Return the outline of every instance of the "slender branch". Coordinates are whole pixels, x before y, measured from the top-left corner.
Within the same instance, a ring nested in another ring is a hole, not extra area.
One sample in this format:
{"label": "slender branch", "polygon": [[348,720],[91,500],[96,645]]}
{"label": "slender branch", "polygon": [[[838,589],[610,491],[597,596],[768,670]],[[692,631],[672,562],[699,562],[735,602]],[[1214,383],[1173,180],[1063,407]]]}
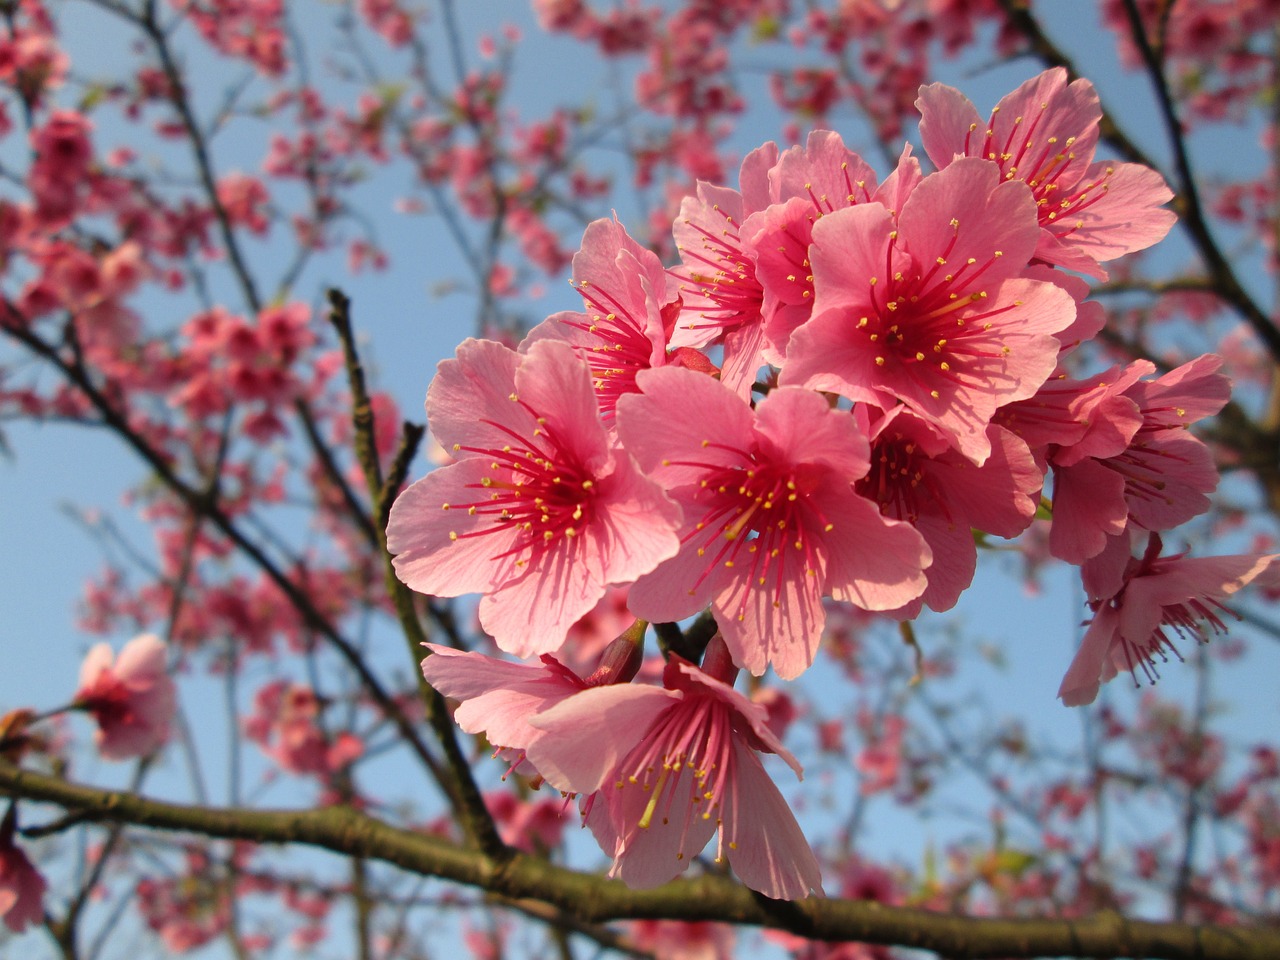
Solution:
{"label": "slender branch", "polygon": [[[375,530],[377,549],[383,560],[385,582],[394,604],[408,648],[410,658],[416,667],[423,655],[422,645],[427,638],[418,615],[413,593],[397,576],[387,549],[384,518],[389,514],[393,493],[385,484],[377,452],[372,404],[366,388],[363,368],[356,349],[348,298],[335,288],[329,291],[330,318],[342,345],[352,401],[356,456],[365,474],[367,488],[374,499],[373,512],[381,521]],[[445,753],[452,775],[447,787],[452,805],[468,835],[491,857],[501,858],[508,855],[472,775],[469,763],[459,747],[444,698],[427,683],[420,670],[415,669],[420,697],[426,708],[427,718]],[[416,445],[411,442],[402,446],[392,472],[398,488]]]}

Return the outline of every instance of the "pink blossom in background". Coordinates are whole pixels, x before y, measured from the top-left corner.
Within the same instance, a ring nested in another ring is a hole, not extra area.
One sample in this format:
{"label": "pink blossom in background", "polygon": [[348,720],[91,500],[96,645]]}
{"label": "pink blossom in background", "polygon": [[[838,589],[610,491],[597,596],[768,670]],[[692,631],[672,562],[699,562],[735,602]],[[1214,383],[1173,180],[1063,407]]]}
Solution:
{"label": "pink blossom in background", "polygon": [[1032,396],[1054,370],[1061,343],[1053,335],[1071,326],[1077,314],[1072,296],[1056,284],[1020,277],[1034,251],[1038,231],[1033,200],[1024,184],[1000,181],[997,169],[984,161],[964,158],[919,182],[896,215],[875,201],[829,213],[814,225],[810,257],[814,279],[813,317],[793,333],[779,383],[832,392],[888,410],[900,403],[940,430],[961,453],[979,465],[991,452],[985,429],[998,407]]}
{"label": "pink blossom in background", "polygon": [[91,649],[81,666],[79,687],[73,699],[73,705],[92,714],[98,725],[95,741],[101,755],[107,759],[122,760],[146,755],[159,748],[168,738],[170,724],[176,711],[176,688],[166,669],[166,646],[157,636],[145,634],[128,641],[115,659],[108,644],[100,642]]}
{"label": "pink blossom in background", "polygon": [[652,888],[679,876],[715,833],[719,834],[715,860],[727,860],[742,883],[773,899],[800,899],[822,890],[820,869],[785,799],[765,771],[757,753],[777,753],[800,776],[800,765],[769,730],[767,712],[731,687],[736,672],[723,641],[712,639],[702,669],[673,654],[663,673],[664,688],[619,684],[587,690],[535,715],[529,723],[545,732],[529,751],[530,759],[554,787],[586,796],[600,791],[589,803],[586,822],[614,862],[610,873],[634,888]]}
{"label": "pink blossom in background", "polygon": [[1222,602],[1251,582],[1274,588],[1280,580],[1279,554],[1227,556],[1191,559],[1182,554],[1161,558],[1161,537],[1152,533],[1143,559],[1130,559],[1120,587],[1114,596],[1090,604],[1096,612],[1057,693],[1065,705],[1074,706],[1093,703],[1102,683],[1127,670],[1136,680],[1139,669],[1152,682],[1156,677],[1156,660],[1167,661],[1170,653],[1181,659],[1172,637],[1207,643],[1211,636],[1227,633],[1222,615],[1235,616]]}
{"label": "pink blossom in background", "polygon": [[659,960],[730,960],[734,957],[735,929],[729,925],[704,921],[688,922],[665,920],[638,920],[627,923],[628,937],[632,945]]}
{"label": "pink blossom in background", "polygon": [[684,510],[680,553],[632,585],[629,600],[633,612],[649,621],[678,621],[710,605],[736,664],[759,676],[770,663],[782,679],[794,679],[813,662],[826,620],[821,598],[828,595],[873,610],[895,609],[922,593],[931,552],[910,525],[882,517],[874,504],[854,492],[849,483],[868,472],[868,442],[848,413],[833,410],[819,394],[794,388],[774,389],[754,410],[737,395],[709,378],[681,369],[648,371],[637,380],[644,393],[624,397],[619,406],[619,433],[628,449]]}
{"label": "pink blossom in background", "polygon": [[7,928],[14,933],[21,933],[30,926],[44,924],[43,897],[48,884],[23,851],[13,842],[17,824],[15,807],[11,805],[0,827],[0,913]]}
{"label": "pink blossom in background", "polygon": [[570,819],[566,812],[569,801],[559,797],[552,798],[546,797],[523,800],[509,790],[497,790],[484,794],[484,802],[494,820],[503,843],[527,853],[537,855],[554,849],[560,844],[565,825]]}
{"label": "pink blossom in background", "polygon": [[556,653],[556,658],[579,674],[585,675],[593,669],[606,647],[636,620],[627,607],[628,588],[622,586],[609,588],[595,607],[570,628],[564,644]]}
{"label": "pink blossom in background", "polygon": [[861,794],[868,795],[893,789],[898,780],[903,756],[902,740],[905,729],[905,722],[901,716],[889,715],[884,718],[875,739],[871,739],[858,753],[855,762],[855,766],[860,776],[859,787]]}
{"label": "pink blossom in background", "polygon": [[326,778],[359,758],[364,753],[364,746],[359,738],[346,731],[331,736],[321,726],[322,703],[311,686],[280,680],[265,684],[254,697],[254,711],[244,720],[245,735],[254,741],[285,770],[298,775],[311,775]]}
{"label": "pink blossom in background", "polygon": [[1067,71],[1059,66],[1030,79],[1000,101],[988,121],[982,121],[972,103],[956,89],[937,83],[922,87],[916,104],[922,115],[920,129],[925,151],[940,170],[961,157],[979,157],[997,164],[1002,179],[1026,182],[1035,197],[1041,233],[1035,252],[1037,259],[1106,280],[1107,274],[1098,264],[1149,247],[1163,238],[1176,220],[1174,213],[1161,207],[1173,197],[1159,173],[1137,163],[1093,162],[1102,112],[1093,85],[1084,79],[1067,83]]}
{"label": "pink blossom in background", "polygon": [[450,597],[480,592],[479,621],[503,650],[522,657],[558,650],[573,624],[595,607],[610,585],[631,581],[677,552],[679,511],[653,482],[641,474],[625,451],[613,447],[599,416],[588,368],[567,343],[549,339],[534,343],[523,356],[491,341],[467,340],[458,348],[457,359],[443,361],[428,393],[427,413],[434,436],[459,459],[408,487],[393,504],[387,534],[397,574],[409,587],[429,595]]}

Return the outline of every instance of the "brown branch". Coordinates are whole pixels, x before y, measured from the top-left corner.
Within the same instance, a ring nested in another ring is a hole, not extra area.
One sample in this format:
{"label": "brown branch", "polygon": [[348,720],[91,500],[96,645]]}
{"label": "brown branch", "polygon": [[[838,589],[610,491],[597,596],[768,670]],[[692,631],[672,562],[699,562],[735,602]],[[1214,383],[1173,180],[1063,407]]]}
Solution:
{"label": "brown branch", "polygon": [[436,837],[391,826],[346,806],[297,811],[224,809],[172,804],[125,793],[98,789],[23,770],[0,759],[0,792],[91,814],[96,819],[228,839],[245,839],[263,843],[300,843],[345,855],[381,860],[417,874],[438,877],[514,899],[538,900],[589,924],[621,919],[663,918],[684,921],[712,921],[783,929],[812,939],[890,944],[932,951],[949,958],[1130,957],[1170,960],[1271,960],[1280,955],[1280,929],[1135,921],[1110,912],[1073,920],[971,918],[863,901],[812,898],[796,902],[771,901],[724,877],[710,875],[672,882],[653,890],[631,890],[621,882],[573,871],[521,853],[499,861]]}

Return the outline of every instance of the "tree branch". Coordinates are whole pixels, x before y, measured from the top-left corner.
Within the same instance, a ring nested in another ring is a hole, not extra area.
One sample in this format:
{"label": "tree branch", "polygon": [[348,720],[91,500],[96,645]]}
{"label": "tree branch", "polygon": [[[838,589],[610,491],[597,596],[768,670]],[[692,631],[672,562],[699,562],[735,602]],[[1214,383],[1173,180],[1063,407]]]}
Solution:
{"label": "tree branch", "polygon": [[26,771],[0,759],[0,793],[50,803],[106,821],[264,843],[300,843],[346,855],[381,860],[414,873],[442,878],[511,898],[541,901],[589,924],[621,919],[664,918],[685,921],[715,921],[783,929],[812,939],[890,944],[933,951],[949,958],[1142,957],[1151,960],[1271,960],[1280,955],[1280,930],[1135,921],[1110,912],[1076,920],[967,918],[872,902],[813,898],[796,902],[771,901],[728,879],[711,875],[675,881],[653,890],[631,890],[624,883],[566,869],[518,853],[501,862],[433,836],[398,828],[346,807],[294,811],[223,809],[173,804],[116,791],[101,790]]}

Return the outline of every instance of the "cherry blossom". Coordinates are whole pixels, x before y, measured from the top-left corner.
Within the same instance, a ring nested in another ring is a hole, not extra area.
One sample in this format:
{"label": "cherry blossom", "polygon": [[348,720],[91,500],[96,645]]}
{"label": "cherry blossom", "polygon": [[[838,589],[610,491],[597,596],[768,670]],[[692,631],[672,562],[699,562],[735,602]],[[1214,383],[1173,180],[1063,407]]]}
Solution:
{"label": "cherry blossom", "polygon": [[545,733],[530,750],[531,760],[553,786],[584,795],[599,793],[590,806],[586,821],[604,850],[615,859],[611,873],[635,888],[656,887],[682,873],[714,834],[718,834],[716,861],[727,860],[744,884],[773,899],[799,899],[822,889],[819,867],[783,797],[765,771],[757,753],[776,753],[801,777],[800,765],[769,730],[766,713],[730,686],[736,673],[723,642],[712,640],[702,669],[673,654],[665,667],[662,689],[631,684],[606,686],[585,691],[535,715],[529,722]]}
{"label": "cherry blossom", "polygon": [[1113,371],[1080,384],[1071,406],[1074,417],[1088,426],[1076,442],[1060,444],[1050,458],[1054,468],[1054,523],[1051,529],[1050,550],[1062,559],[1079,564],[1103,551],[1108,537],[1118,536],[1129,522],[1148,530],[1168,530],[1202,513],[1210,506],[1206,495],[1215,489],[1219,478],[1208,447],[1185,429],[1189,424],[1218,412],[1231,395],[1229,381],[1217,372],[1222,359],[1206,354],[1154,380],[1139,379],[1155,369],[1148,361],[1136,361],[1123,371]]}
{"label": "cherry blossom", "polygon": [[1171,635],[1206,643],[1212,635],[1227,633],[1222,614],[1234,615],[1222,602],[1253,581],[1271,588],[1280,583],[1280,554],[1189,558],[1181,554],[1161,558],[1162,540],[1153,532],[1142,560],[1130,558],[1121,586],[1114,595],[1090,604],[1095,613],[1057,694],[1068,707],[1092,703],[1103,683],[1125,670],[1136,678],[1139,670],[1150,680],[1156,679],[1156,659],[1167,661],[1169,654],[1180,657]]}
{"label": "cherry blossom", "polygon": [[562,644],[572,624],[593,609],[611,584],[627,583],[676,553],[679,511],[650,480],[640,474],[625,451],[610,447],[607,431],[599,419],[588,369],[568,345],[551,339],[534,343],[523,357],[495,342],[470,340],[459,346],[457,359],[443,362],[427,396],[427,413],[433,434],[459,459],[405,489],[393,506],[388,527],[388,547],[395,555],[395,568],[402,581],[420,592],[443,597],[482,592],[479,619],[503,650],[524,656],[553,651]]}
{"label": "cherry blossom", "polygon": [[1031,522],[1038,505],[1043,476],[1026,444],[1004,428],[991,423],[987,429],[992,454],[978,467],[954,450],[936,430],[901,405],[878,417],[871,427],[871,470],[854,484],[856,491],[878,503],[884,516],[909,522],[921,533],[934,559],[926,572],[928,586],[923,594],[894,615],[912,619],[924,604],[937,611],[950,609],[973,580],[977,559],[973,529],[1007,538],[1018,536]]}
{"label": "cherry blossom", "polygon": [[573,282],[584,301],[587,312],[566,311],[554,314],[530,332],[523,345],[524,352],[541,339],[552,338],[569,342],[589,366],[600,412],[606,423],[611,422],[619,396],[636,391],[635,378],[638,371],[667,363],[667,334],[679,308],[674,279],[667,274],[657,256],[636,243],[617,220],[600,219],[591,223],[584,233],[581,248],[573,258]]}
{"label": "cherry blossom", "polygon": [[73,699],[73,706],[90,713],[98,724],[95,741],[102,756],[113,761],[146,755],[158,749],[168,738],[170,724],[176,711],[176,688],[166,669],[166,646],[158,637],[145,633],[129,641],[121,650],[117,659],[106,642],[95,645],[83,660],[80,673],[80,686]]}
{"label": "cherry blossom", "polygon": [[868,472],[868,442],[848,414],[834,410],[816,393],[789,387],[772,391],[753,411],[739,396],[706,376],[682,369],[652,370],[637,378],[643,393],[625,397],[619,406],[619,432],[627,447],[684,509],[680,552],[630,588],[631,610],[647,620],[675,621],[710,605],[736,663],[759,676],[770,663],[784,680],[797,676],[813,662],[825,620],[822,596],[833,596],[871,610],[895,609],[921,594],[931,551],[907,523],[882,517],[874,504],[855,493],[849,483]]}
{"label": "cherry blossom", "polygon": [[42,875],[33,865],[23,850],[13,842],[17,824],[16,807],[11,805],[0,825],[0,914],[9,930],[20,934],[29,926],[42,924],[44,920],[43,897],[48,885]]}
{"label": "cherry blossom", "polygon": [[942,169],[959,157],[980,157],[996,163],[1003,179],[1027,182],[1035,197],[1041,234],[1035,253],[1039,260],[1107,279],[1099,263],[1149,247],[1164,237],[1176,219],[1173,213],[1161,207],[1173,197],[1159,173],[1137,163],[1093,162],[1102,114],[1097,95],[1088,80],[1067,81],[1067,70],[1058,66],[1030,79],[1000,101],[985,124],[970,101],[955,89],[938,83],[922,87],[917,104],[922,116],[920,130],[926,153]]}
{"label": "cherry blossom", "polygon": [[1032,199],[1024,184],[1000,181],[996,167],[977,159],[961,159],[914,187],[898,215],[874,201],[829,213],[814,225],[810,254],[815,288],[813,317],[793,333],[780,382],[835,393],[888,410],[900,402],[938,429],[966,456],[980,465],[991,452],[986,427],[998,407],[1031,396],[1053,371],[1060,345],[1053,335],[1075,320],[1074,300],[1055,284],[1019,278],[1035,248],[1038,231]]}

